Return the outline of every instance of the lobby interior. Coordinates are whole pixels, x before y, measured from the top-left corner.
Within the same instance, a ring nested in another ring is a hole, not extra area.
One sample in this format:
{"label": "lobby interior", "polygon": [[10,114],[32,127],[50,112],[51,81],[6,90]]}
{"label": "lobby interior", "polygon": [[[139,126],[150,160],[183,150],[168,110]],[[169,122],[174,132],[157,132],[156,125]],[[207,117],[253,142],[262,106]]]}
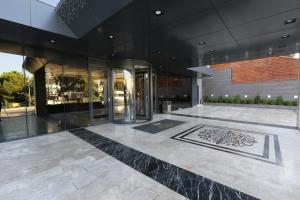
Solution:
{"label": "lobby interior", "polygon": [[237,0],[189,0],[185,1],[133,0],[103,1],[89,0],[5,0],[0,6],[0,98],[3,98],[0,126],[0,155],[2,172],[0,176],[0,199],[45,199],[124,200],[141,199],[145,200],[208,199],[300,199],[300,190],[299,128],[300,70],[300,2],[296,0],[279,0],[242,2]]}

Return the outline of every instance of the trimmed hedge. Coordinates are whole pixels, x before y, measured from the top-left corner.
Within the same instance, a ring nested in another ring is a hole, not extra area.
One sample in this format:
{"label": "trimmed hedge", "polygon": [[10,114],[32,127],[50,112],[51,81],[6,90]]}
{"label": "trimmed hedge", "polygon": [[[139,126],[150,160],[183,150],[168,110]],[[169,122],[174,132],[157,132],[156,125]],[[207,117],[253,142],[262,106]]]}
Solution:
{"label": "trimmed hedge", "polygon": [[243,99],[239,96],[241,95],[237,95],[233,97],[222,97],[224,96],[213,97],[205,96],[204,98],[204,102],[215,103],[224,103],[243,104],[254,104],[273,105],[279,105],[292,106],[296,106],[298,105],[298,101],[294,100],[283,100],[285,99],[281,96],[279,96],[275,99],[262,99],[258,94],[254,99],[248,98]]}

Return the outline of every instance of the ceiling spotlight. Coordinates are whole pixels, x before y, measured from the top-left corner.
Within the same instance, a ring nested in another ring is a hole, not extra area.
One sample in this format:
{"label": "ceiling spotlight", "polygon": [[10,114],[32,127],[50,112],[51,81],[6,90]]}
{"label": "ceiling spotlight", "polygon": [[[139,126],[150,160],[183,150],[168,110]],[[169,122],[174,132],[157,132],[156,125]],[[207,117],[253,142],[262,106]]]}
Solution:
{"label": "ceiling spotlight", "polygon": [[51,41],[50,39],[50,43],[55,43],[55,40],[52,39]]}
{"label": "ceiling spotlight", "polygon": [[209,51],[212,53],[216,51],[215,49],[210,49]]}
{"label": "ceiling spotlight", "polygon": [[284,44],[280,45],[279,44],[278,48],[285,48],[287,46]]}
{"label": "ceiling spotlight", "polygon": [[290,35],[285,35],[281,36],[281,38],[285,39],[290,37]]}
{"label": "ceiling spotlight", "polygon": [[109,35],[110,40],[111,39],[114,39],[114,36],[113,35]]}
{"label": "ceiling spotlight", "polygon": [[286,26],[288,24],[295,23],[297,21],[296,18],[292,18],[294,19],[289,19],[284,22]]}
{"label": "ceiling spotlight", "polygon": [[202,41],[198,43],[200,44],[198,45],[205,45],[207,43],[203,41]]}
{"label": "ceiling spotlight", "polygon": [[154,13],[156,16],[159,16],[163,14],[164,13],[160,10],[155,10]]}

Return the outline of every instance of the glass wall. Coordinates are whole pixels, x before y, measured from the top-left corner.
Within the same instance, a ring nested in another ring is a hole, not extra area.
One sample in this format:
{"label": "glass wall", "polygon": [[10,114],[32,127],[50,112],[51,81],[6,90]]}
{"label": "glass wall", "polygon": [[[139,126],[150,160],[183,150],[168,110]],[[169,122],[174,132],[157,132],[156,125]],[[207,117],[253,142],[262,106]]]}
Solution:
{"label": "glass wall", "polygon": [[94,124],[99,124],[106,123],[109,119],[109,94],[110,96],[108,85],[109,80],[108,79],[109,75],[108,77],[109,71],[106,62],[102,60],[90,59],[89,59],[90,81],[91,79],[90,86],[90,90],[91,90],[90,94],[91,102],[90,108],[91,123]]}
{"label": "glass wall", "polygon": [[[24,58],[23,56],[6,53],[0,53],[0,107],[1,111],[0,134],[0,140],[9,140],[21,137],[27,136],[27,128],[26,117],[28,101],[28,94],[30,82],[32,81],[32,77],[25,77],[25,72],[23,68],[23,64]],[[30,107],[27,111],[31,111]]]}
{"label": "glass wall", "polygon": [[95,59],[88,59],[77,57],[63,57],[60,55],[44,54],[50,57],[44,57],[24,56],[2,53],[0,56],[0,63],[1,67],[0,80],[1,117],[0,128],[0,141],[5,141],[28,137],[81,127],[86,127],[93,124],[100,124],[110,122],[133,123],[139,120],[150,120],[152,116],[151,107],[151,71],[147,63],[142,61],[130,60],[126,60],[114,65],[106,61]]}

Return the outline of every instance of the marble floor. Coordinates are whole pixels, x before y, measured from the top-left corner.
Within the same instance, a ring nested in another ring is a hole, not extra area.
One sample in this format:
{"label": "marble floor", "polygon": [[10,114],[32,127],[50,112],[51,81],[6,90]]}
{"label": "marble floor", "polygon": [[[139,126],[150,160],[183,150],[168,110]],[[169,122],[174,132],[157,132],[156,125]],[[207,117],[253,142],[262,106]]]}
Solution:
{"label": "marble floor", "polygon": [[295,109],[284,109],[281,107],[275,108],[269,107],[271,108],[249,107],[242,106],[218,105],[205,105],[203,106],[198,106],[181,110],[174,111],[173,113],[184,114],[214,118],[230,120],[235,120],[247,122],[250,122],[266,124],[270,124],[286,126],[296,127],[297,113]]}
{"label": "marble floor", "polygon": [[[215,108],[203,108],[204,112],[198,107],[173,112],[181,115],[163,114],[154,116],[153,122],[159,126],[164,125],[160,122],[167,119],[182,122],[173,126],[169,126],[159,132],[151,133],[134,128],[146,124],[106,124],[68,132],[64,132],[33,138],[0,144],[0,199],[85,199],[89,200],[104,199],[108,200],[112,199],[160,199],[249,199],[296,200],[300,199],[300,158],[298,154],[300,150],[300,136],[299,131],[295,129],[245,123],[217,120],[223,116],[217,115],[216,119],[208,118],[198,118],[194,116],[203,116],[207,110]],[[207,198],[198,198],[199,194],[190,196],[182,186],[187,185],[198,188],[203,182],[207,183]],[[193,180],[182,181],[180,187],[173,187],[182,177],[180,173],[175,173],[176,169],[189,174],[189,177],[201,177],[201,181],[195,187]],[[145,155],[149,164],[143,166],[147,168],[136,167],[136,163],[140,162],[140,157]],[[227,196],[222,196],[227,189],[236,194],[235,198]],[[210,195],[212,190],[217,187],[219,195]],[[278,123],[288,126],[294,126],[285,122],[279,119]],[[157,170],[159,162],[163,162],[165,166]],[[269,120],[263,123],[276,123],[275,119]],[[164,179],[172,180],[172,184],[166,183]],[[232,118],[239,116],[234,112]],[[252,119],[244,117],[246,122]],[[172,174],[168,173],[171,168]]]}

